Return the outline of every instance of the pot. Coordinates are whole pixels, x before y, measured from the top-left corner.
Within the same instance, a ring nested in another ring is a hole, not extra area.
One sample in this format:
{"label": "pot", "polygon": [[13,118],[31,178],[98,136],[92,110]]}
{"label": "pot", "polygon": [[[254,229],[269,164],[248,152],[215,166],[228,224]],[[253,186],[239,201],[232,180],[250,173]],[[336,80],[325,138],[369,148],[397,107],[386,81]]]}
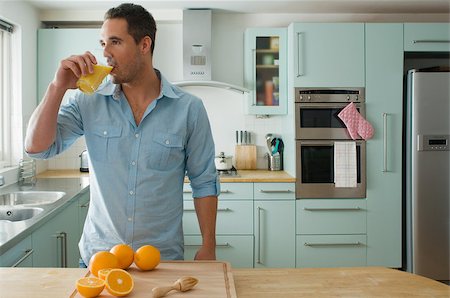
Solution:
{"label": "pot", "polygon": [[232,167],[232,156],[225,156],[224,152],[220,152],[220,154],[219,155],[215,157],[215,165],[217,170],[230,170]]}
{"label": "pot", "polygon": [[87,150],[84,150],[84,152],[83,150],[79,156],[80,158],[80,172],[89,172],[89,163],[88,154]]}

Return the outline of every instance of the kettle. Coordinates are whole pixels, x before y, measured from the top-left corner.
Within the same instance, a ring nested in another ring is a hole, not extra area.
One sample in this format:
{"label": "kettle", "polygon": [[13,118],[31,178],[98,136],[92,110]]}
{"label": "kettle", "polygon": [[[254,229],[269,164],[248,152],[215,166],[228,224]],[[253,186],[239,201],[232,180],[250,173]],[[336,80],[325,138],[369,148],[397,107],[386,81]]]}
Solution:
{"label": "kettle", "polygon": [[89,172],[89,159],[87,150],[83,150],[85,151],[82,151],[80,155],[79,154],[80,160],[80,172]]}

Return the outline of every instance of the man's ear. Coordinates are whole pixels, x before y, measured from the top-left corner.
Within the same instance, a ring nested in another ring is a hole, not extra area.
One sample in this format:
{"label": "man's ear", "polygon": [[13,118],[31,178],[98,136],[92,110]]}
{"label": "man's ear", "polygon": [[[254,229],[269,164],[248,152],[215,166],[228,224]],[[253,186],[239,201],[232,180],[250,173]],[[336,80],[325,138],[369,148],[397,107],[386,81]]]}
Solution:
{"label": "man's ear", "polygon": [[146,53],[151,52],[151,48],[153,41],[149,36],[144,36],[141,42],[141,50],[143,54],[148,54]]}

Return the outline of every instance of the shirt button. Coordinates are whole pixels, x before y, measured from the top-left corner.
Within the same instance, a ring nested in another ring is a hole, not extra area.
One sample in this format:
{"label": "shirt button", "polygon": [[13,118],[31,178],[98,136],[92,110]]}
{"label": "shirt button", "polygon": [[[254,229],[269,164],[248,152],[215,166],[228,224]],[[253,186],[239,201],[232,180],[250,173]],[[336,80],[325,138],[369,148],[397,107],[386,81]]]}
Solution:
{"label": "shirt button", "polygon": [[170,144],[170,141],[169,140],[165,140],[165,144],[168,145]]}
{"label": "shirt button", "polygon": [[128,221],[131,222],[132,220],[131,216],[129,219],[128,217]]}
{"label": "shirt button", "polygon": [[107,135],[108,134],[107,131],[103,131],[103,135]]}
{"label": "shirt button", "polygon": [[131,163],[133,166],[137,164],[135,163],[137,162],[133,161]]}
{"label": "shirt button", "polygon": [[135,193],[133,191],[129,191],[129,194],[132,195]]}
{"label": "shirt button", "polygon": [[136,132],[135,137],[138,138],[139,136],[138,132],[137,134]]}

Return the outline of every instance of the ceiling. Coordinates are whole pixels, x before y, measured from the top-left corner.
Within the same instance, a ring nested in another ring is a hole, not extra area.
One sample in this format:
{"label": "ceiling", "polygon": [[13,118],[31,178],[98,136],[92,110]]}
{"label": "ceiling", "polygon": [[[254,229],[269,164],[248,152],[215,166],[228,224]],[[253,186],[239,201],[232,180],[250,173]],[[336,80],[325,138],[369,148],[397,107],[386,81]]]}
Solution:
{"label": "ceiling", "polygon": [[409,13],[420,14],[429,13],[450,14],[450,0],[375,0],[349,0],[345,1],[337,0],[279,0],[281,1],[253,0],[238,1],[224,0],[195,1],[181,0],[176,1],[170,0],[113,1],[111,0],[79,0],[75,1],[69,0],[64,1],[58,0],[22,0],[42,10],[68,10],[72,9],[81,10],[104,10],[124,2],[131,2],[143,5],[148,9],[152,8],[157,9],[171,9],[206,8],[227,12],[244,13],[362,13],[406,14]]}

